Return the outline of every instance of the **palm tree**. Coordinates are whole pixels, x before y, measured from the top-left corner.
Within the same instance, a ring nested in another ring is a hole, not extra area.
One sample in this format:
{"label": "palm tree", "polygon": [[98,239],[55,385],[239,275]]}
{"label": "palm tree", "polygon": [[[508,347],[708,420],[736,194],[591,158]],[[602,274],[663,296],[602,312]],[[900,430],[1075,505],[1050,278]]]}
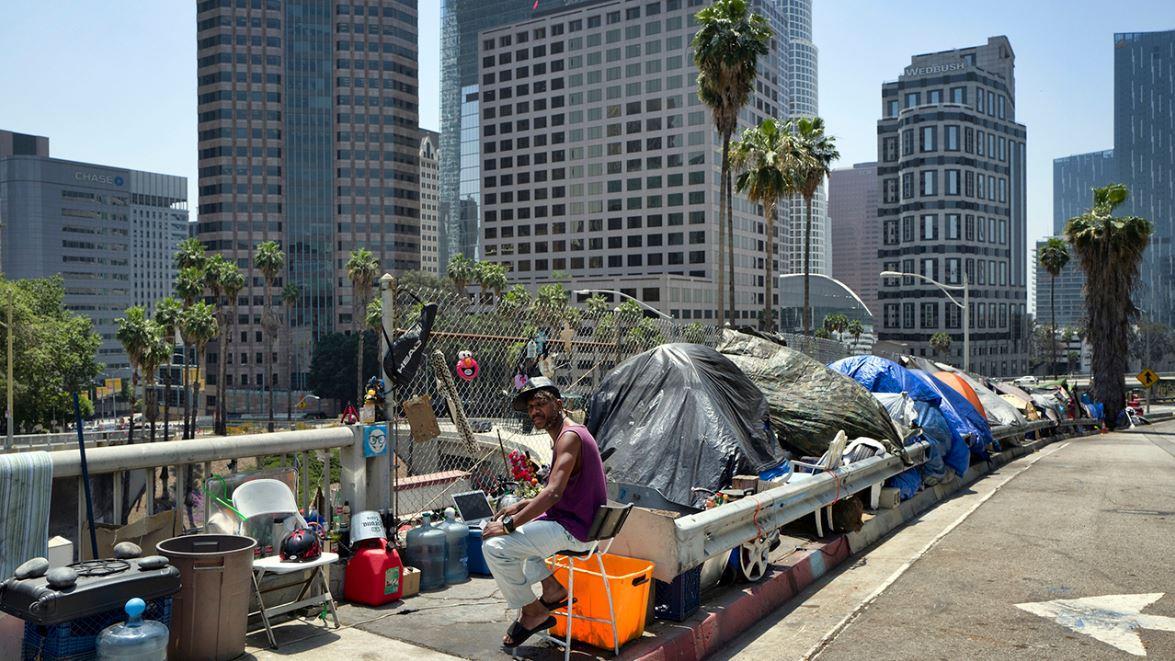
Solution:
{"label": "palm tree", "polygon": [[1096,400],[1104,404],[1107,423],[1113,428],[1125,405],[1125,391],[1122,376],[1128,368],[1128,342],[1131,321],[1139,315],[1131,297],[1139,276],[1140,261],[1152,233],[1152,222],[1140,217],[1131,216],[1113,217],[1114,209],[1127,199],[1129,190],[1122,184],[1112,184],[1093,191],[1093,207],[1085,213],[1069,220],[1065,228],[1065,237],[1073,247],[1086,276],[1085,297],[1087,320],[1086,333],[1092,345],[1092,389]]}
{"label": "palm tree", "polygon": [[293,359],[295,354],[292,344],[292,325],[293,317],[292,313],[294,306],[300,298],[301,292],[300,288],[292,283],[287,283],[282,290],[281,299],[286,311],[286,329],[287,339],[286,343],[287,361],[287,422],[292,423]]}
{"label": "palm tree", "polygon": [[848,322],[847,331],[853,339],[855,345],[859,340],[860,336],[864,334],[864,327],[861,321],[857,319],[854,319]]}
{"label": "palm tree", "polygon": [[202,302],[198,302],[183,312],[180,323],[182,336],[196,349],[196,365],[193,383],[193,404],[192,425],[190,429],[190,438],[194,438],[195,432],[195,421],[198,415],[200,390],[199,383],[201,366],[204,360],[204,354],[208,343],[217,336],[219,329],[213,305]]}
{"label": "palm tree", "polygon": [[[159,327],[161,334],[169,345],[174,342],[182,310],[182,304],[174,298],[168,297],[157,302],[154,320]],[[170,369],[174,358],[174,345],[172,351],[163,364],[164,398],[163,404],[164,418],[164,440],[170,440],[169,430],[170,418],[170,393],[172,370]]]}
{"label": "palm tree", "polygon": [[190,268],[194,268],[203,269],[207,258],[205,251],[205,247],[201,241],[195,238],[189,238],[180,243],[174,257],[175,264],[179,269]]}
{"label": "palm tree", "polygon": [[450,258],[446,268],[446,274],[461,294],[465,296],[467,284],[475,278],[475,264],[461,253],[457,253]]}
{"label": "palm tree", "polygon": [[724,315],[724,290],[729,290],[729,318],[733,325],[735,316],[733,250],[732,194],[730,160],[731,137],[736,129],[739,112],[749,99],[756,83],[758,58],[767,54],[772,33],[763,17],[749,12],[747,0],[716,0],[713,4],[699,11],[694,18],[700,27],[693,40],[694,60],[698,70],[697,85],[699,98],[711,111],[715,127],[722,137],[722,157],[720,183],[719,218],[718,307],[717,320],[720,326]]}
{"label": "palm tree", "polygon": [[823,328],[830,333],[836,333],[838,340],[842,339],[843,333],[847,330],[849,323],[847,316],[842,313],[833,313],[826,316],[823,322]]}
{"label": "palm tree", "polygon": [[134,418],[139,377],[143,362],[143,356],[149,343],[149,337],[148,322],[145,310],[142,306],[134,306],[127,309],[124,317],[115,320],[117,326],[116,337],[123,347],[132,370],[130,394],[130,420],[128,430],[128,444],[134,444]]}
{"label": "palm tree", "polygon": [[[269,335],[271,342],[276,332],[278,324],[271,308],[272,300],[270,291],[278,276],[285,266],[285,255],[276,241],[266,241],[258,245],[253,256],[254,267],[261,271],[265,283],[263,313],[263,326]],[[264,385],[268,392],[268,431],[274,431],[274,408],[272,368],[272,348],[267,348],[263,351],[264,357],[265,373],[263,379]]]}
{"label": "palm tree", "polygon": [[[182,301],[184,311],[188,310],[204,293],[206,275],[202,266],[188,266],[182,268],[177,275],[175,285],[176,292]],[[185,338],[183,366],[185,407],[182,438],[190,438],[192,433],[191,413],[192,409],[190,404],[191,392],[190,385],[187,381],[189,358],[188,351],[190,347]]]}
{"label": "palm tree", "polygon": [[146,417],[150,424],[150,442],[155,443],[156,424],[158,416],[158,398],[155,388],[159,367],[170,362],[173,347],[168,340],[163,327],[153,320],[145,321],[146,343],[142,352],[140,363],[144,379],[145,407]]}
{"label": "palm tree", "polygon": [[238,296],[244,285],[244,277],[237,264],[226,260],[218,265],[218,273],[216,279],[227,304],[221,336],[221,349],[218,356],[217,373],[218,395],[214,415],[214,433],[218,435],[227,435],[227,407],[228,403],[227,362],[231,350],[232,328],[236,322],[238,306]]}
{"label": "palm tree", "polygon": [[1052,372],[1055,379],[1056,377],[1058,356],[1057,358],[1055,292],[1056,280],[1064,267],[1068,264],[1070,257],[1067,244],[1061,237],[1050,237],[1039,251],[1039,263],[1051,275],[1050,292],[1050,306],[1052,317],[1052,334],[1051,338],[1052,358]]}
{"label": "palm tree", "polygon": [[757,128],[746,129],[739,140],[732,145],[731,161],[734,167],[743,170],[736,182],[737,190],[742,193],[752,202],[762,206],[766,222],[765,295],[763,318],[768,332],[775,329],[775,316],[773,301],[773,272],[774,240],[778,201],[782,197],[791,195],[797,190],[795,182],[790,176],[796,169],[796,163],[800,158],[793,135],[786,124],[781,128],[776,119],[765,119]]}
{"label": "palm tree", "polygon": [[807,334],[811,331],[810,283],[812,216],[812,201],[818,189],[830,171],[832,162],[839,158],[834,137],[825,135],[823,120],[819,117],[799,119],[796,125],[800,149],[805,155],[795,176],[799,183],[800,193],[805,202],[805,216],[803,282],[803,333]]}
{"label": "palm tree", "polygon": [[379,273],[379,263],[371,252],[364,247],[352,252],[346,266],[347,272],[352,285],[353,297],[353,321],[358,337],[357,374],[357,402],[361,403],[363,399],[364,375],[362,361],[364,346],[365,312],[372,293],[372,285]]}
{"label": "palm tree", "polygon": [[493,293],[495,297],[500,297],[502,291],[508,284],[506,267],[498,263],[481,261],[483,262],[477,262],[475,269],[476,278],[484,296],[485,291],[489,290]]}

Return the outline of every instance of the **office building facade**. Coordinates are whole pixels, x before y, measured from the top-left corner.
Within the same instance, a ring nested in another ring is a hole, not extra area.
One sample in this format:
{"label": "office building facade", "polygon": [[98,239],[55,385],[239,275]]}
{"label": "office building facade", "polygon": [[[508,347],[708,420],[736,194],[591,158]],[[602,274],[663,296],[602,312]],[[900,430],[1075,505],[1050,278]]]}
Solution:
{"label": "office building facade", "polygon": [[[1015,120],[1014,54],[1007,38],[990,37],[985,45],[914,56],[897,81],[882,86],[882,118],[878,123],[878,176],[882,199],[878,211],[883,240],[878,256],[882,269],[915,274],[952,286],[970,286],[970,368],[985,375],[1002,376],[1026,372],[1030,331],[1027,321],[1027,260],[1025,168],[1026,128]],[[964,339],[961,310],[938,287],[914,277],[882,279],[878,293],[882,320],[879,339],[905,343],[921,355],[934,355],[929,343],[934,333],[945,332],[953,337],[948,361],[962,365]]]}
{"label": "office building facade", "polygon": [[1119,33],[1114,35],[1114,156],[1117,180],[1130,188],[1130,198],[1118,209],[1119,213],[1145,217],[1154,224],[1154,232],[1144,256],[1136,302],[1152,320],[1175,327],[1175,30],[1157,32]]}
{"label": "office building facade", "polygon": [[438,276],[441,272],[438,249],[439,191],[439,133],[422,129],[422,135],[419,152],[420,210],[420,270]]}
{"label": "office building facade", "polygon": [[94,329],[103,338],[96,359],[105,365],[106,377],[129,376],[130,364],[116,336],[116,322],[131,305],[142,305],[150,311],[158,300],[169,295],[174,274],[172,256],[187,233],[187,179],[182,177],[51,158],[48,138],[0,130],[0,266],[8,279],[62,277],[65,309],[92,319]]}
{"label": "office building facade", "polygon": [[878,314],[877,295],[880,268],[878,260],[881,232],[877,217],[880,200],[876,162],[855,164],[852,168],[835,169],[831,173],[829,179],[828,215],[830,224],[835,229],[832,244],[832,276],[853,290],[874,315]]}
{"label": "office building facade", "polygon": [[[246,277],[228,363],[228,388],[258,389],[266,383],[264,351],[274,352],[272,381],[279,389],[286,387],[287,356],[310,356],[314,340],[327,332],[353,330],[352,289],[345,268],[351,250],[370,249],[385,272],[419,269],[420,244],[417,18],[415,0],[252,0],[203,0],[197,4],[200,210],[197,235],[209,250],[239,264]],[[258,243],[277,240],[286,254],[287,267],[272,292],[272,304],[281,304],[277,294],[286,283],[297,285],[300,295],[290,312],[291,346],[281,350],[260,325],[266,300],[262,277],[251,260]],[[290,366],[294,387],[303,387],[309,360]]]}
{"label": "office building facade", "polygon": [[[596,2],[480,33],[481,188],[483,258],[506,264],[512,281],[530,285],[549,279],[552,271],[563,271],[595,288],[622,291],[685,321],[715,319],[718,246],[718,215],[721,145],[706,107],[698,100],[690,41],[695,28],[693,18],[701,2]],[[734,201],[736,310],[741,323],[754,323],[764,304],[766,228],[760,210],[736,194]],[[782,86],[780,41],[775,39],[761,62],[756,91],[740,116],[740,127],[758,124],[763,118],[785,116],[787,92]],[[782,272],[777,249],[774,273]]]}

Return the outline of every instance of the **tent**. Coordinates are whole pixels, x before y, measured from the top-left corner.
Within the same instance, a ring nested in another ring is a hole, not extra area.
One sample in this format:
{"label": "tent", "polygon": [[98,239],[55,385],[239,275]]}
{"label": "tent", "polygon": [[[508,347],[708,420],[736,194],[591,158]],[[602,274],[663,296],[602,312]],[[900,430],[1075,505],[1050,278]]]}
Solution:
{"label": "tent", "polygon": [[692,491],[696,487],[713,491],[728,487],[735,474],[756,474],[780,464],[786,456],[771,431],[767,401],[753,382],[731,361],[710,347],[696,344],[675,343],[663,345],[630,358],[608,373],[588,402],[587,426],[602,450],[615,449],[608,461],[610,481],[654,488],[672,504],[701,509],[708,494]]}
{"label": "tent", "polygon": [[[920,417],[927,426],[921,428],[922,437],[931,439],[925,462],[921,465],[907,470],[887,480],[886,486],[899,488],[901,501],[913,496],[923,484],[931,486],[940,482],[946,477],[946,466],[943,459],[942,444],[932,438],[941,438],[950,439],[949,427],[940,414],[925,402],[914,402],[906,393],[872,393],[874,397],[884,406],[894,423],[905,437],[909,431],[919,426],[918,421]],[[913,436],[908,442],[912,443],[923,439]]]}
{"label": "tent", "polygon": [[947,420],[960,434],[968,439],[967,444],[972,454],[981,459],[987,459],[987,447],[995,442],[985,418],[966,398],[930,374],[921,370],[910,370],[911,374],[923,381],[943,398],[939,408]]}
{"label": "tent", "polygon": [[1034,403],[1031,395],[1017,387],[1011,384],[1002,382],[992,382],[992,387],[1002,398],[1022,412],[1029,421],[1039,420],[1041,416]]}
{"label": "tent", "polygon": [[987,417],[986,410],[977,394],[970,384],[957,374],[953,372],[939,371],[933,375],[940,381],[965,397],[980,414],[986,419]]}
{"label": "tent", "polygon": [[1018,426],[1026,424],[1027,420],[1017,406],[1011,404],[978,380],[961,371],[951,372],[969,384],[983,405],[987,420],[990,426]]}
{"label": "tent", "polygon": [[728,358],[746,374],[766,396],[773,428],[785,447],[807,456],[821,456],[839,430],[844,430],[850,439],[864,437],[880,440],[891,452],[896,452],[901,445],[901,437],[883,406],[864,388],[854,380],[826,367],[819,362],[799,352],[762,338],[727,329],[723,331],[717,350]]}
{"label": "tent", "polygon": [[873,393],[906,393],[914,402],[918,412],[917,424],[922,430],[925,437],[939,444],[945,464],[962,477],[969,464],[969,452],[957,426],[949,423],[940,409],[944,398],[924,381],[893,361],[875,356],[855,356],[838,360],[828,366],[834,370],[852,378]]}

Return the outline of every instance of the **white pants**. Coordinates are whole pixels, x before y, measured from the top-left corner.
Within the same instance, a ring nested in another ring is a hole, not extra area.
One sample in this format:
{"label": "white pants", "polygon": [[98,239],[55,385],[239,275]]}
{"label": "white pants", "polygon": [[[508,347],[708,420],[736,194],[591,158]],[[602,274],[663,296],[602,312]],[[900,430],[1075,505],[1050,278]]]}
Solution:
{"label": "white pants", "polygon": [[493,537],[483,542],[483,554],[489,568],[506,600],[508,607],[518,609],[536,600],[532,587],[552,574],[545,563],[546,559],[561,551],[585,551],[592,545],[578,540],[561,525],[553,521],[537,520],[528,522],[507,535]]}

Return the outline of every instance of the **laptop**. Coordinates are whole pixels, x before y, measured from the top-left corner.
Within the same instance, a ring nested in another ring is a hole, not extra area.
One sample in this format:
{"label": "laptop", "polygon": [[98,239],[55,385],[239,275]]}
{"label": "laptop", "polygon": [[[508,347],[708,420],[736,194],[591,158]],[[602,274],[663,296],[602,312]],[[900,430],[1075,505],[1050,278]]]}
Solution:
{"label": "laptop", "polygon": [[454,505],[462,520],[471,527],[478,527],[482,528],[494,517],[494,512],[484,491],[480,490],[475,490],[451,495]]}

